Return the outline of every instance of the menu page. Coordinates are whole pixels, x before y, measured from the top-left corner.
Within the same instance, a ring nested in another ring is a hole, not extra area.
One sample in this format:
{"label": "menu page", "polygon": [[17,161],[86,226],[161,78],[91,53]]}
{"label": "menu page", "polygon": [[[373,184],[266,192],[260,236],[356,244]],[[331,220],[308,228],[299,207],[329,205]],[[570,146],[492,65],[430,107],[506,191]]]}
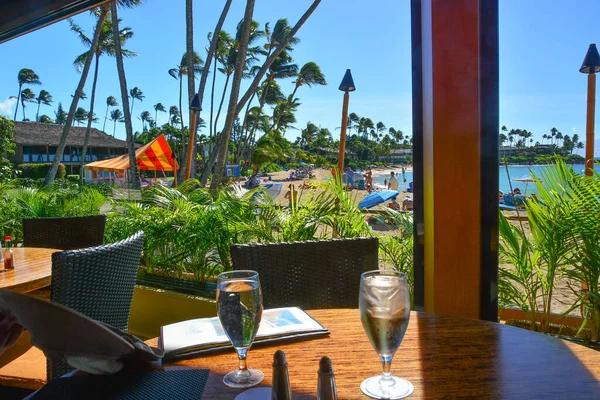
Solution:
{"label": "menu page", "polygon": [[[179,322],[161,327],[160,344],[165,353],[180,352],[188,350],[209,348],[221,345],[228,345],[229,341],[222,327],[218,317],[197,319]],[[255,342],[266,339],[286,336],[296,333],[304,333],[317,332],[328,333],[327,329],[320,324],[298,307],[267,309],[263,311]]]}

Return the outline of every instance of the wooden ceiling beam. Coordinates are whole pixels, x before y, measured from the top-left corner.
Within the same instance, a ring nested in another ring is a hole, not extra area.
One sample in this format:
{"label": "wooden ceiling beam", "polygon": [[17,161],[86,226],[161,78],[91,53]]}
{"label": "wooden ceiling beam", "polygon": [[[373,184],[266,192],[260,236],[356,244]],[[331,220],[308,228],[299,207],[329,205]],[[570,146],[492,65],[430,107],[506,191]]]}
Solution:
{"label": "wooden ceiling beam", "polygon": [[8,1],[0,2],[0,43],[2,43],[77,14],[109,2],[111,0],[10,0]]}

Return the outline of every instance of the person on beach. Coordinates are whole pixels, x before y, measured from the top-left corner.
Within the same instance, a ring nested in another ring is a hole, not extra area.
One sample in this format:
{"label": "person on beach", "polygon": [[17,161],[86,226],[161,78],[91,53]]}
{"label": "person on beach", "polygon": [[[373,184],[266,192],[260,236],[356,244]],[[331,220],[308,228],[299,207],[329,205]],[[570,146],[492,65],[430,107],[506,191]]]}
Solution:
{"label": "person on beach", "polygon": [[402,207],[403,211],[412,211],[413,209],[413,201],[411,197],[407,197],[403,200]]}
{"label": "person on beach", "polygon": [[354,184],[354,173],[351,168],[348,168],[346,173],[347,175],[347,180],[348,188],[351,189],[353,188]]}
{"label": "person on beach", "polygon": [[366,172],[365,177],[367,189],[369,193],[373,190],[372,172],[370,168],[371,167],[369,167]]}
{"label": "person on beach", "polygon": [[398,211],[399,209],[400,211],[400,205],[397,201],[397,199],[395,196],[390,203],[389,206],[390,209]]}
{"label": "person on beach", "polygon": [[293,184],[289,184],[288,189],[289,189],[287,193],[285,194],[284,198],[289,200],[287,201],[289,201],[288,205],[290,208],[297,203],[297,197],[298,193],[294,185]]}
{"label": "person on beach", "polygon": [[518,194],[520,195],[521,194],[521,190],[518,188],[514,188],[513,193],[513,194],[517,195]]}
{"label": "person on beach", "polygon": [[398,180],[395,176],[395,172],[392,171],[391,174],[388,184],[387,188],[390,190],[398,190]]}

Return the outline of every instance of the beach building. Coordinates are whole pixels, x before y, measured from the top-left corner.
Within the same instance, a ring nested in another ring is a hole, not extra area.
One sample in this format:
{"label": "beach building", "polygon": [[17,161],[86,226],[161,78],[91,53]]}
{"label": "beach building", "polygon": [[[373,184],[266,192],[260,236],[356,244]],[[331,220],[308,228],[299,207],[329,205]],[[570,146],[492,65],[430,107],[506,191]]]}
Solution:
{"label": "beach building", "polygon": [[[52,162],[62,134],[63,125],[32,122],[15,122],[14,132],[16,145],[15,154],[9,157],[10,161],[16,164],[31,163],[45,163]],[[115,138],[95,128],[91,128],[85,163],[93,162],[113,158],[127,153],[127,146],[126,141]],[[80,174],[81,154],[85,135],[86,127],[80,127],[72,126],[68,138],[61,162],[65,165],[67,174]]]}
{"label": "beach building", "polygon": [[403,149],[395,149],[391,150],[390,154],[380,156],[380,161],[393,163],[406,162],[406,157],[408,156],[412,156],[412,149],[407,149],[401,148]]}

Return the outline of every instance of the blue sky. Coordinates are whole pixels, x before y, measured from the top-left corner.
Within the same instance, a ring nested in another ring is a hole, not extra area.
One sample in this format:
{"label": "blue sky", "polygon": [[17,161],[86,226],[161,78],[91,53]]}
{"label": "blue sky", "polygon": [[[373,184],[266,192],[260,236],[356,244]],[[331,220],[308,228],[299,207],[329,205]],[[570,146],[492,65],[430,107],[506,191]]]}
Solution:
{"label": "blue sky", "polygon": [[[297,94],[302,104],[297,113],[297,127],[301,128],[309,121],[330,129],[336,137],[339,133],[342,94],[337,89],[346,69],[351,67],[357,89],[350,97],[350,111],[409,133],[411,128],[410,13],[408,0],[349,0],[341,1],[324,0],[297,35],[301,40],[293,55],[299,66],[311,60],[320,65],[329,83],[326,87],[300,88]],[[578,133],[582,139],[585,134],[586,77],[578,72],[589,43],[600,41],[600,30],[595,23],[600,12],[600,3],[568,0],[501,0],[500,5],[500,122],[510,128],[519,128],[533,131],[537,141],[554,126],[565,134]],[[141,56],[125,61],[129,89],[137,85],[147,96],[142,103],[136,102],[134,110],[134,129],[141,130],[141,122],[136,118],[144,109],[153,112],[153,105],[160,101],[167,107],[178,103],[178,82],[166,73],[179,62],[185,48],[184,1],[149,0],[136,10],[122,10],[123,26],[130,26],[136,35],[126,45]],[[64,21],[0,45],[0,113],[12,115],[9,97],[17,94],[16,76],[21,67],[31,68],[38,73],[43,85],[30,87],[36,94],[42,88],[48,90],[57,101],[51,106],[42,106],[41,112],[53,116],[59,99],[67,109],[79,77],[71,62],[85,49]],[[262,24],[284,17],[293,25],[310,4],[312,0],[261,0],[256,2],[254,19]],[[221,0],[195,1],[195,41],[197,50],[207,45],[207,33],[213,29],[222,7]],[[104,56],[101,60],[96,110],[101,119],[97,127],[102,128],[106,96],[113,95],[120,100],[115,60]],[[232,33],[243,14],[245,1],[234,0],[224,29]],[[76,16],[76,20],[91,36],[94,20],[87,13]],[[291,79],[281,84],[285,93],[291,92],[293,85]],[[35,118],[35,107],[32,103],[26,110],[28,118]],[[124,126],[117,123],[117,137],[124,137]],[[223,81],[219,73],[217,80],[217,94],[222,90]],[[168,115],[159,113],[159,123],[164,123]],[[91,93],[91,74],[85,91]],[[287,136],[294,138],[298,131],[291,131]],[[89,100],[79,104],[89,109]],[[109,120],[106,131],[113,133]],[[207,97],[204,102],[207,111],[209,102]]]}

